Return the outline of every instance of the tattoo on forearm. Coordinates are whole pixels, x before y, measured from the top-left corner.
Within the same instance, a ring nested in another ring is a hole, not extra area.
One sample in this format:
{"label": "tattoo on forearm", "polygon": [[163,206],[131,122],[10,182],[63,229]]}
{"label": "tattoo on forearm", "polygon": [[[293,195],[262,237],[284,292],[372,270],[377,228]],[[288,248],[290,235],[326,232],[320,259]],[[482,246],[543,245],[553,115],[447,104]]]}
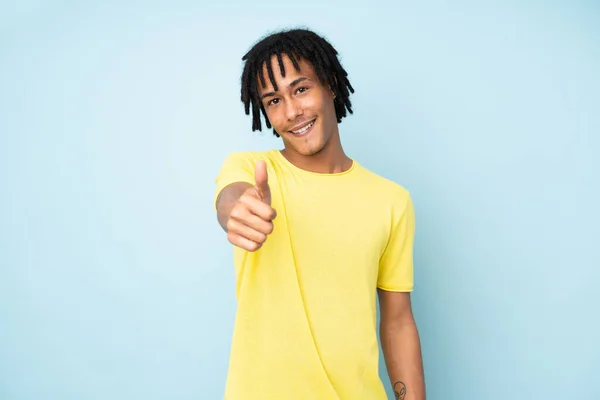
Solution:
{"label": "tattoo on forearm", "polygon": [[396,400],[404,400],[407,392],[406,386],[403,382],[399,381],[395,383],[394,382],[393,388]]}

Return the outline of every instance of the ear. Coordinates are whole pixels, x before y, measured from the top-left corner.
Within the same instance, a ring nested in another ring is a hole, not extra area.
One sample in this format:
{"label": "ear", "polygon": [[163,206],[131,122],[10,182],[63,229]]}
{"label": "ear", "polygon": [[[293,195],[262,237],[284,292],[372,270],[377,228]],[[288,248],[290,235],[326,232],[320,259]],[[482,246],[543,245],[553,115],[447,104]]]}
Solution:
{"label": "ear", "polygon": [[332,86],[329,86],[329,90],[333,97],[334,100],[336,97],[336,95],[334,91],[331,87]]}
{"label": "ear", "polygon": [[[332,87],[331,86],[330,84],[329,86],[329,90],[330,90],[332,94],[334,99],[336,98],[336,95]],[[336,86],[337,84],[337,79],[335,75],[333,76]]]}

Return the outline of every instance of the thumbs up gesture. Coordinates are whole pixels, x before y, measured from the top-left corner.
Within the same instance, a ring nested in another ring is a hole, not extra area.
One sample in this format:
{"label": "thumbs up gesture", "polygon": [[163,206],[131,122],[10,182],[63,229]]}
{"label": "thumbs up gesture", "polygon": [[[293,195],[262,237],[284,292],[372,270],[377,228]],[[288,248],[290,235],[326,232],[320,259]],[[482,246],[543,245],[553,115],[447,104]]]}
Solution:
{"label": "thumbs up gesture", "polygon": [[266,165],[265,161],[258,161],[255,167],[255,185],[245,190],[232,209],[227,222],[227,232],[228,240],[234,245],[249,251],[256,251],[261,247],[266,240],[268,235],[273,231],[273,220],[276,216],[276,212],[271,206],[271,193],[268,181]]}

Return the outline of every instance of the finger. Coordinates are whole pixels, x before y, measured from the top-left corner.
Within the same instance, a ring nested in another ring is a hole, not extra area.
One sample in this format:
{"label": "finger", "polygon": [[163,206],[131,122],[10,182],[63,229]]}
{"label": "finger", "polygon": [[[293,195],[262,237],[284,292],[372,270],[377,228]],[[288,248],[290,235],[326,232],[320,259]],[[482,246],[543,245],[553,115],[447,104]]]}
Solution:
{"label": "finger", "polygon": [[237,220],[230,219],[227,224],[228,234],[230,233],[241,237],[258,244],[261,244],[265,242],[267,238],[267,234],[263,233],[252,228]]}
{"label": "finger", "polygon": [[265,160],[258,160],[255,166],[255,185],[258,189],[262,190],[264,189],[268,189],[268,177]]}
{"label": "finger", "polygon": [[[251,195],[247,196],[242,196],[239,201],[247,208],[249,212],[261,218],[266,221],[272,221],[276,216],[276,212],[271,206]],[[243,219],[246,215],[238,215],[238,219]]]}
{"label": "finger", "polygon": [[265,235],[268,235],[272,233],[274,227],[272,222],[270,220],[266,220],[252,213],[248,209],[248,212],[243,215],[231,215],[230,218],[248,227]]}
{"label": "finger", "polygon": [[265,160],[260,160],[256,162],[255,171],[255,186],[259,193],[262,199],[270,205],[271,199],[270,192],[270,188],[268,184],[268,176],[266,164]]}
{"label": "finger", "polygon": [[238,247],[251,252],[258,250],[263,245],[252,241],[237,234],[229,232],[228,235],[228,239],[231,244]]}

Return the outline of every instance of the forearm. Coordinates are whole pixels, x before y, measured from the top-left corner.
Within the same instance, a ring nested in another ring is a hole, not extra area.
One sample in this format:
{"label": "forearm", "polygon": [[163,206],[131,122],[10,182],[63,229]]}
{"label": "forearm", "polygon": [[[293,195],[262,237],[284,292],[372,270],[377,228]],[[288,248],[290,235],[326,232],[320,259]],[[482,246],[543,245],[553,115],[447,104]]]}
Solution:
{"label": "forearm", "polygon": [[380,331],[382,348],[388,373],[395,395],[395,399],[406,400],[425,400],[426,398],[423,366],[420,342],[418,331],[415,322],[400,324],[388,323],[382,321]]}
{"label": "forearm", "polygon": [[217,215],[218,221],[223,230],[227,233],[227,224],[231,211],[241,196],[249,188],[253,186],[248,183],[242,182],[236,182],[224,188],[219,195],[216,202]]}

